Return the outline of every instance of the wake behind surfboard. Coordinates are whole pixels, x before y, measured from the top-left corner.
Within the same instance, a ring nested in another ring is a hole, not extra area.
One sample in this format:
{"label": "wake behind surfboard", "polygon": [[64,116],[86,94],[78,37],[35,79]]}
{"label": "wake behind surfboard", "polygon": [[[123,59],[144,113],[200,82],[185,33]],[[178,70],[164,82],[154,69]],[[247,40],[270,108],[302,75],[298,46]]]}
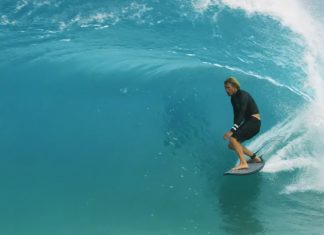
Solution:
{"label": "wake behind surfboard", "polygon": [[248,175],[253,174],[258,172],[264,167],[265,163],[265,162],[261,157],[262,161],[260,163],[248,162],[248,164],[249,168],[247,169],[235,170],[231,169],[225,172],[224,175],[237,175],[241,176],[244,175]]}

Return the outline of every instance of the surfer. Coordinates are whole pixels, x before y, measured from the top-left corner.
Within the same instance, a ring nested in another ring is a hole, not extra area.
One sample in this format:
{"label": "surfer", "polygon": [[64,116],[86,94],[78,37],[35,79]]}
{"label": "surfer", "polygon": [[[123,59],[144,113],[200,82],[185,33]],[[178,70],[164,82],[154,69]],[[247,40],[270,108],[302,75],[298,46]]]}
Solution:
{"label": "surfer", "polygon": [[252,162],[262,162],[261,158],[241,144],[243,142],[251,138],[257,134],[260,130],[261,124],[261,119],[258,108],[254,100],[250,94],[244,90],[240,89],[240,85],[236,78],[230,77],[224,81],[224,84],[227,95],[231,97],[231,103],[233,107],[234,115],[234,122],[233,126],[229,131],[224,134],[224,140],[229,139],[228,147],[236,152],[239,158],[240,162],[237,166],[232,169],[238,170],[243,169],[247,169],[248,165],[246,159],[244,158],[244,154],[250,157]]}

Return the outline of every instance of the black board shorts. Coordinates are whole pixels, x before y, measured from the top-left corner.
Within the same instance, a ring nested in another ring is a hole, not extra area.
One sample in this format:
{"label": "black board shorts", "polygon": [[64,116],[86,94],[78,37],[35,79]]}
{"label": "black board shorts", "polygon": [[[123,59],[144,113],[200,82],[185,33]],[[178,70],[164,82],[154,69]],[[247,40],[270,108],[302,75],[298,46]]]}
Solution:
{"label": "black board shorts", "polygon": [[252,138],[254,136],[260,131],[261,125],[261,121],[255,117],[254,116],[250,116],[252,117],[250,118],[243,123],[242,126],[239,127],[238,130],[233,133],[232,137],[234,137],[237,141],[241,143],[247,140]]}

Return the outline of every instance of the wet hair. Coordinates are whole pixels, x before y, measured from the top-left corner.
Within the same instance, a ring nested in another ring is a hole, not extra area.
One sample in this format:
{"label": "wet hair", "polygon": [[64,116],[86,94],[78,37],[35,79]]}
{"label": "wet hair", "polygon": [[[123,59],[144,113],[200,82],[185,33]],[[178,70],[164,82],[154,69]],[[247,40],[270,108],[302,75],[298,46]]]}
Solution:
{"label": "wet hair", "polygon": [[230,77],[228,78],[224,81],[224,85],[226,85],[228,83],[232,85],[234,87],[238,89],[240,89],[240,84],[236,78],[234,77]]}

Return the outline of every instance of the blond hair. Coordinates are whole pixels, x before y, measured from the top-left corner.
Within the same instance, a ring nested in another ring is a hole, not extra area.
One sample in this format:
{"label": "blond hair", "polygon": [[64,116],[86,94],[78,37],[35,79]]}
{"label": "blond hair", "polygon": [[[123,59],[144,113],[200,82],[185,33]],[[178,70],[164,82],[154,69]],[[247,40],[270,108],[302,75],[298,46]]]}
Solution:
{"label": "blond hair", "polygon": [[238,89],[240,89],[240,84],[236,78],[234,77],[230,77],[228,78],[224,81],[224,85],[226,85],[228,83],[232,85],[234,87]]}

